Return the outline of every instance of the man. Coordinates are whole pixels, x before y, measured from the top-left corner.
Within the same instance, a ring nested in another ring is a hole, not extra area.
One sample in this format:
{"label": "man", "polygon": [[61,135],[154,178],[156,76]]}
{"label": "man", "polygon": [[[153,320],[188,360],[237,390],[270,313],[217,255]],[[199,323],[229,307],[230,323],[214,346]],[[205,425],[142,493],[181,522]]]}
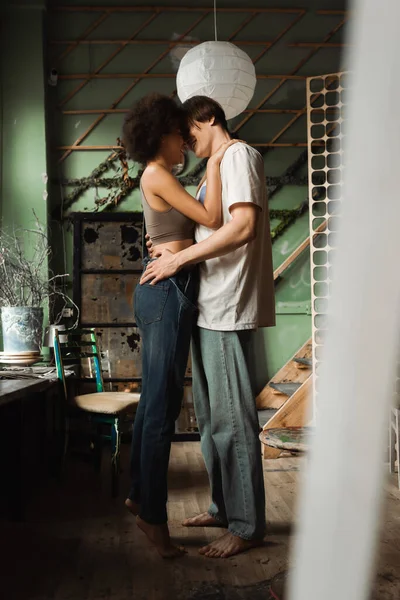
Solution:
{"label": "man", "polygon": [[[240,141],[227,150],[221,164],[223,225],[217,232],[202,226],[196,226],[195,245],[175,254],[164,252],[158,260],[151,262],[141,281],[154,283],[171,276],[186,266],[200,263],[200,287],[198,301],[199,317],[192,337],[192,359],[194,404],[201,437],[202,450],[210,481],[212,501],[209,511],[185,521],[183,525],[196,527],[219,526],[229,528],[227,533],[199,551],[207,557],[229,557],[260,544],[265,534],[265,498],[257,412],[248,367],[252,332],[259,327],[273,326],[275,322],[273,274],[270,229],[263,160],[258,151]],[[230,139],[224,112],[218,103],[206,97],[198,96],[188,100],[184,105],[189,121],[192,147],[198,158],[210,157],[224,142]],[[197,194],[200,202],[204,196],[206,181]]]}

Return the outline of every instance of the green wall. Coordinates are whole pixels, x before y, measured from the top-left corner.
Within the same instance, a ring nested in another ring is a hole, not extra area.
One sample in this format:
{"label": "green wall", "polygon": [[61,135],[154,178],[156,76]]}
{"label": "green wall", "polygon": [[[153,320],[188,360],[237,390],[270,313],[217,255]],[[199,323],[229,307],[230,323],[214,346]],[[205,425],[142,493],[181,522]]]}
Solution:
{"label": "green wall", "polygon": [[[68,46],[48,44],[45,68],[42,64],[42,12],[41,8],[22,12],[7,33],[7,41],[11,62],[3,61],[3,92],[4,96],[2,209],[5,220],[26,219],[31,205],[43,216],[46,212],[41,174],[46,172],[46,158],[43,85],[51,68],[56,68],[59,74],[92,73],[119,47],[108,44],[80,44],[64,57],[59,57]],[[48,170],[50,178],[48,206],[56,256],[55,269],[72,273],[73,244],[71,232],[66,222],[62,232],[58,217],[65,198],[73,188],[60,188],[59,179],[85,177],[107,157],[109,151],[74,151],[63,163],[58,162],[63,153],[56,147],[73,144],[99,116],[91,114],[64,114],[63,111],[109,108],[132,81],[125,79],[99,79],[88,82],[70,101],[58,106],[81,81],[60,79],[56,87],[47,86],[47,112]],[[277,324],[275,328],[258,332],[254,353],[254,367],[258,388],[264,384],[310,335],[310,272],[308,255],[306,251],[283,276],[276,288]],[[343,3],[324,0],[292,1],[284,6],[309,8],[307,14],[257,64],[257,73],[289,74],[311,49],[288,47],[292,41],[321,41],[340,21],[340,15],[318,16],[314,9],[343,8]],[[45,27],[48,40],[76,40],[101,16],[95,12],[59,12],[51,10],[59,5],[113,5],[113,2],[65,0],[61,2],[51,1]],[[129,45],[103,69],[102,73],[138,73],[148,68],[166,45]],[[89,35],[89,39],[127,39],[148,17],[149,13],[114,13]],[[183,11],[160,15],[140,34],[143,39],[170,39],[186,30],[197,16]],[[240,136],[250,142],[267,142],[294,116],[285,114],[257,114],[240,131]],[[295,15],[269,13],[257,16],[237,38],[256,41],[272,39],[293,20]],[[306,212],[273,243],[274,266],[279,266],[308,234],[308,216]],[[306,103],[305,80],[292,80],[285,83],[263,108],[282,109],[302,109]],[[86,145],[113,145],[120,134],[123,114],[107,114],[81,144]],[[297,72],[306,76],[338,71],[340,67],[340,49],[326,48],[319,51]],[[265,153],[265,167],[268,177],[281,176],[303,152],[304,148],[275,148]],[[128,108],[133,101],[152,90],[170,94],[176,89],[174,79],[155,78],[140,81],[118,104],[118,108]],[[307,199],[307,185],[285,185],[270,200],[270,209],[297,208]],[[230,13],[218,17],[219,39],[226,39],[243,21],[246,15]],[[278,140],[287,143],[306,142],[306,120],[304,115]],[[96,197],[107,195],[105,190],[90,189],[71,207],[70,211],[93,210]],[[213,37],[213,24],[211,15],[189,34],[202,41]],[[277,84],[276,80],[259,80],[250,108],[256,105]],[[220,0],[217,6],[278,6],[277,2]],[[119,205],[115,210],[141,210],[137,191]],[[139,5],[210,6],[210,2],[153,2],[142,0]],[[151,72],[170,73],[177,70],[168,54]],[[242,46],[251,57],[256,56],[261,48],[257,46]],[[339,43],[344,37],[341,29],[330,41]],[[306,175],[306,165],[296,175]],[[14,41],[18,38],[26,41],[20,46]],[[195,163],[195,158],[191,157],[188,171]],[[118,6],[133,3],[120,0]],[[4,91],[11,80],[13,88]]]}
{"label": "green wall", "polygon": [[47,210],[46,185],[42,178],[47,172],[45,118],[45,85],[43,35],[44,2],[38,2],[31,8],[32,4],[25,5],[14,1],[3,7],[1,39],[1,99],[2,103],[1,170],[1,210],[4,223],[10,226],[30,226],[34,220],[32,208],[43,225],[47,224]]}
{"label": "green wall", "polygon": [[[10,229],[36,229],[36,218],[46,230],[48,226],[47,169],[47,153],[45,119],[45,81],[44,30],[44,0],[29,3],[16,0],[3,1],[1,8],[1,33],[0,37],[1,53],[1,92],[0,96],[1,112],[0,204],[1,226]],[[25,250],[28,257],[34,252],[25,235]],[[49,265],[47,259],[42,262],[43,275],[47,277]],[[45,311],[45,326],[48,318],[47,302],[43,307]]]}

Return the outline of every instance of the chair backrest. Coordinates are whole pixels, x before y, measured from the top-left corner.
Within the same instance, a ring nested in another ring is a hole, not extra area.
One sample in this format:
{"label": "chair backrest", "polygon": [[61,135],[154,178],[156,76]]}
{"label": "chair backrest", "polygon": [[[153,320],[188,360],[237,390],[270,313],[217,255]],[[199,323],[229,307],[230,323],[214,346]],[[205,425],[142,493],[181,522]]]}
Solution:
{"label": "chair backrest", "polygon": [[93,368],[97,392],[104,392],[104,385],[101,364],[101,357],[96,335],[94,329],[90,328],[86,329],[73,329],[59,331],[62,337],[68,341],[61,343],[59,333],[56,328],[54,332],[54,351],[58,378],[63,384],[65,394],[67,395],[65,375],[65,367],[69,364],[78,364],[80,369],[82,368],[82,360],[87,358],[94,368]]}

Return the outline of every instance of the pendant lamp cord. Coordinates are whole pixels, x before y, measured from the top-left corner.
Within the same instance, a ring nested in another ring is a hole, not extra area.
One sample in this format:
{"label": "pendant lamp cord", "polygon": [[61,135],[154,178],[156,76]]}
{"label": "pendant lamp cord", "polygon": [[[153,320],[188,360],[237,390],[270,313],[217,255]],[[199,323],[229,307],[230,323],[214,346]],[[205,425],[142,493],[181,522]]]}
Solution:
{"label": "pendant lamp cord", "polygon": [[214,23],[215,37],[215,41],[217,41],[217,13],[216,4],[216,0],[214,0]]}

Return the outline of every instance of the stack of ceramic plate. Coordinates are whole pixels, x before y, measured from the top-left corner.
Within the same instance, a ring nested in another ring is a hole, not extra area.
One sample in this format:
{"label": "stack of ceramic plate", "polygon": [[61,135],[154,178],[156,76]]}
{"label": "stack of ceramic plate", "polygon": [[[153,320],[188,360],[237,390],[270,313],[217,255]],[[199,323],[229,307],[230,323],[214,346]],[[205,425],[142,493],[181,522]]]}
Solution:
{"label": "stack of ceramic plate", "polygon": [[41,355],[39,351],[27,351],[23,352],[0,352],[0,364],[7,364],[19,366],[28,366],[40,361],[41,359]]}

